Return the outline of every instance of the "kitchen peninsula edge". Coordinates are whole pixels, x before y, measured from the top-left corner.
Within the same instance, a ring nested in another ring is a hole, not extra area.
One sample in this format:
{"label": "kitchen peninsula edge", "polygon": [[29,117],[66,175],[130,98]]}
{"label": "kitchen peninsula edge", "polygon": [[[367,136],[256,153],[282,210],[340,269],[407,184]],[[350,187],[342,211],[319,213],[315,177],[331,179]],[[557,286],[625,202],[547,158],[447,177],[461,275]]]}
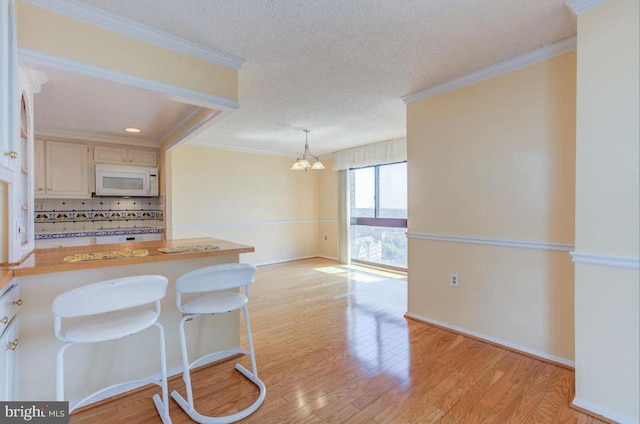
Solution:
{"label": "kitchen peninsula edge", "polygon": [[[55,398],[55,358],[61,343],[54,336],[51,303],[56,296],[68,290],[102,280],[137,275],[164,275],[170,282],[166,296],[162,302],[162,311],[159,321],[165,329],[168,372],[175,375],[181,372],[181,361],[178,337],[178,324],[181,317],[176,307],[174,282],[181,275],[192,270],[212,265],[239,262],[239,254],[254,252],[254,247],[212,238],[183,239],[98,245],[37,250],[22,263],[1,271],[10,270],[14,277],[3,280],[16,282],[20,288],[20,295],[23,301],[20,312],[20,336],[18,386],[18,400],[51,400]],[[109,342],[72,346],[65,355],[66,371],[65,382],[67,398],[71,400],[80,398],[96,390],[118,382],[149,377],[158,374],[160,367],[156,330],[149,329],[139,335]],[[206,353],[237,348],[240,344],[240,318],[237,313],[209,317],[188,327],[189,351],[194,353],[194,359]],[[147,256],[92,260],[70,263],[62,261],[70,255],[145,248],[148,252]],[[219,249],[180,253],[161,253],[158,248],[172,248],[196,245],[216,245]],[[106,394],[112,396],[120,392]]]}

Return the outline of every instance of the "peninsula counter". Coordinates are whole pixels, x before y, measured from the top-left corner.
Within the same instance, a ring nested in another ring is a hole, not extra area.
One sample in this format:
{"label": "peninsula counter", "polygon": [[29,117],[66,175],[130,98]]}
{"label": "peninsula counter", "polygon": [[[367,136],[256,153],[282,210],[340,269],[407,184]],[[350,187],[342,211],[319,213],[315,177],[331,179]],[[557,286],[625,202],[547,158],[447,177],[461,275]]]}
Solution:
{"label": "peninsula counter", "polygon": [[[159,321],[165,328],[168,371],[170,375],[182,372],[178,334],[178,324],[181,317],[176,308],[174,281],[183,273],[210,265],[239,262],[239,254],[254,252],[253,247],[211,238],[199,238],[113,244],[37,250],[21,264],[10,268],[14,280],[3,278],[3,282],[14,281],[19,285],[22,302],[19,315],[18,400],[55,400],[55,370],[56,354],[62,343],[55,338],[53,327],[52,301],[57,295],[76,287],[108,279],[130,276],[151,274],[162,275],[169,279],[168,293],[162,303],[162,312]],[[119,382],[159,375],[160,368],[158,342],[154,327],[134,336],[110,342],[73,346],[65,353],[65,393],[69,400],[78,399],[96,390]],[[188,348],[194,359],[206,353],[239,347],[240,341],[240,321],[238,313],[231,313],[196,321],[187,326],[187,340],[191,341]],[[80,254],[135,249],[146,249],[148,256],[93,260],[70,263],[62,261],[66,256]],[[182,253],[162,253],[157,249],[189,246],[214,244],[219,249]]]}

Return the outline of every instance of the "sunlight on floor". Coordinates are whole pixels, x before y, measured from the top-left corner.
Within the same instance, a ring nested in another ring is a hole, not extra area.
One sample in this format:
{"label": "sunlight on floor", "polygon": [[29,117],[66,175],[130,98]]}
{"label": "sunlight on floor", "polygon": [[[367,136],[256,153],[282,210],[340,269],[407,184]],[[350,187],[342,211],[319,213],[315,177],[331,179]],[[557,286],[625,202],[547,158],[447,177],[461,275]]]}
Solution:
{"label": "sunlight on floor", "polygon": [[336,275],[360,282],[379,282],[389,278],[401,280],[402,279],[406,279],[406,275],[389,271],[385,271],[373,268],[355,265],[339,265],[337,266],[332,266],[317,268],[314,269],[315,271],[322,272],[327,274]]}

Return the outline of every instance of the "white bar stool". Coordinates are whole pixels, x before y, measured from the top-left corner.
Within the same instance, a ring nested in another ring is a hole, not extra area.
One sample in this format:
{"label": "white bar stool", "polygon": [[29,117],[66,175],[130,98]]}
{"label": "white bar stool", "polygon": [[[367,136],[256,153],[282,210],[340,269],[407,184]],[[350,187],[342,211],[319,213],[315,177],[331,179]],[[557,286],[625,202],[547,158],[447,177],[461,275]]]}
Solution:
{"label": "white bar stool", "polygon": [[[257,410],[264,401],[266,393],[265,385],[258,377],[248,313],[247,305],[249,294],[249,285],[253,283],[255,278],[256,268],[250,264],[234,263],[206,267],[182,275],[176,280],[177,304],[178,310],[184,315],[181,321],[179,330],[183,365],[183,377],[186,387],[187,401],[176,390],[172,391],[171,396],[194,421],[205,424],[213,424],[232,423],[245,418]],[[258,387],[259,395],[256,401],[247,408],[232,415],[217,417],[206,416],[199,413],[195,410],[190,376],[190,369],[208,358],[219,356],[226,353],[241,353],[250,356],[252,369],[252,373],[237,362],[235,368]],[[249,350],[236,349],[229,351],[210,353],[189,364],[187,351],[184,326],[185,322],[199,316],[222,314],[236,310],[242,308],[244,312],[244,318]],[[181,298],[181,294],[195,294],[204,292],[183,305]],[[244,285],[244,294],[234,291],[223,291],[229,289],[238,288]]]}
{"label": "white bar stool", "polygon": [[[171,420],[169,415],[165,343],[163,327],[157,321],[160,314],[160,300],[165,297],[168,283],[167,277],[155,275],[146,275],[107,280],[70,290],[56,297],[51,307],[55,317],[55,333],[57,338],[65,343],[58,352],[56,374],[56,400],[64,401],[64,352],[72,345],[84,343],[92,343],[118,339],[140,332],[152,326],[159,330],[160,342],[161,374],[160,383],[156,380],[139,380],[120,383],[100,390],[69,406],[69,414],[74,410],[96,396],[114,388],[137,382],[147,382],[159,385],[162,389],[162,401],[156,393],[153,400],[163,423],[170,424]],[[155,302],[155,310],[141,307]],[[63,329],[63,318],[75,318],[66,323]]]}

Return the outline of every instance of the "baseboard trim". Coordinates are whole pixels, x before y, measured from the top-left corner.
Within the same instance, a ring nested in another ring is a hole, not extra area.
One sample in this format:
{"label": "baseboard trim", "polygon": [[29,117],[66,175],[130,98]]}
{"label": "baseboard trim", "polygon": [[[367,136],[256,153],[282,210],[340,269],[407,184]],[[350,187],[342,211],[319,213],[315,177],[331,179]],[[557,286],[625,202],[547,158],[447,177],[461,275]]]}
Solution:
{"label": "baseboard trim", "polygon": [[569,405],[573,409],[586,414],[610,424],[638,424],[639,420],[635,420],[625,417],[623,417],[605,408],[602,408],[594,404],[576,396]]}
{"label": "baseboard trim", "polygon": [[540,351],[515,344],[487,335],[449,324],[436,320],[417,314],[407,312],[404,317],[431,325],[482,341],[506,349],[540,360],[572,370],[575,370],[575,363],[567,359],[548,354]]}
{"label": "baseboard trim", "polygon": [[337,257],[333,257],[320,255],[317,255],[316,257],[333,261],[338,261]]}
{"label": "baseboard trim", "polygon": [[309,255],[307,256],[303,256],[290,258],[271,261],[270,261],[254,264],[256,266],[263,266],[279,264],[289,262],[308,259],[317,258],[321,256],[315,255]]}

